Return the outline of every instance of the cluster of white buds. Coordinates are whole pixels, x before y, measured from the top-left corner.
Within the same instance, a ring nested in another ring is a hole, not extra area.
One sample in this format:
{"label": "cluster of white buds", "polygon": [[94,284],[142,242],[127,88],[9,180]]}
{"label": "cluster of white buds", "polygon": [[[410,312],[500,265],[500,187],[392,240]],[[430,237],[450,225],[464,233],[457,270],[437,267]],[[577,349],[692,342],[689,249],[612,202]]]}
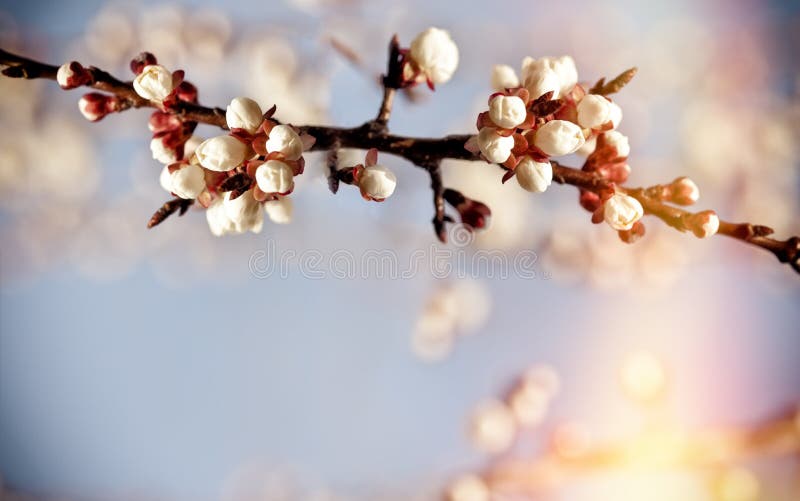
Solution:
{"label": "cluster of white buds", "polygon": [[291,221],[293,209],[292,200],[287,197],[294,189],[294,177],[301,174],[304,169],[303,152],[313,145],[314,139],[306,134],[302,134],[289,125],[279,124],[271,119],[275,107],[262,114],[262,108],[253,100],[245,97],[238,97],[232,100],[226,111],[226,120],[231,134],[211,138],[201,143],[194,152],[194,159],[202,167],[215,174],[209,187],[214,197],[224,197],[220,204],[225,210],[218,209],[216,201],[209,206],[208,222],[212,232],[216,235],[249,231],[258,232],[262,229],[264,213],[276,224],[285,224]]}
{"label": "cluster of white buds", "polygon": [[404,81],[409,83],[420,82],[426,82],[433,89],[435,85],[444,83],[450,80],[458,67],[459,57],[458,48],[447,30],[431,27],[417,35],[413,40],[407,52],[402,69]]}
{"label": "cluster of white buds", "polygon": [[498,65],[494,66],[491,80],[492,86],[497,92],[522,86],[528,90],[532,98],[536,99],[549,92],[553,92],[552,98],[565,97],[569,95],[578,82],[578,72],[574,61],[569,55],[558,57],[545,57],[538,59],[527,57],[523,59],[521,67],[521,79],[516,73],[513,68],[507,65]]}

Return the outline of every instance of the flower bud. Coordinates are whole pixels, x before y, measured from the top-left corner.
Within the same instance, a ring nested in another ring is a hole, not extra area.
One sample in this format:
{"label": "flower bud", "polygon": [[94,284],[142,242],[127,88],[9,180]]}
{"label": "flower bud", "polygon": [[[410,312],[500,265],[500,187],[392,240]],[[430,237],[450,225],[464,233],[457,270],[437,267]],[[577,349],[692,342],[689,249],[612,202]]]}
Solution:
{"label": "flower bud", "polygon": [[79,110],[86,119],[94,122],[100,120],[110,113],[118,110],[118,98],[98,93],[86,93],[79,101]]}
{"label": "flower bud", "polygon": [[613,195],[605,202],[603,215],[606,223],[616,230],[630,230],[633,226],[644,214],[643,208],[638,200],[623,193],[618,192]]}
{"label": "flower bud", "polygon": [[241,233],[248,231],[255,233],[260,233],[263,225],[263,221],[264,213],[261,209],[260,204],[254,197],[253,190],[249,190],[234,199],[231,198],[232,192],[226,192],[223,202],[225,214],[233,224],[236,232]]}
{"label": "flower bud", "polygon": [[150,147],[153,159],[154,159],[163,164],[168,165],[174,163],[178,160],[178,156],[176,150],[165,145],[161,137],[154,137],[150,143]]}
{"label": "flower bud", "polygon": [[546,123],[536,130],[534,138],[534,145],[549,156],[557,156],[566,155],[574,152],[583,145],[585,140],[581,128],[574,123],[563,120],[553,120]]}
{"label": "flower bud", "polygon": [[63,64],[57,71],[57,81],[59,86],[63,89],[67,90],[76,88],[92,82],[92,75],[79,63],[74,61]]}
{"label": "flower bud", "polygon": [[393,172],[383,165],[376,164],[362,168],[358,174],[358,183],[362,196],[366,199],[380,202],[392,195],[395,190],[397,182],[396,177]]}
{"label": "flower bud", "polygon": [[169,193],[173,192],[171,175],[169,171],[169,166],[165,165],[162,170],[159,177],[159,182],[162,188]]}
{"label": "flower bud", "polygon": [[461,192],[449,188],[444,190],[443,195],[444,200],[456,209],[459,213],[462,222],[469,230],[482,229],[489,227],[491,219],[491,210],[487,205],[479,201],[465,197]]}
{"label": "flower bud", "polygon": [[527,114],[525,103],[520,97],[514,96],[497,95],[489,102],[489,116],[496,125],[502,128],[511,129],[524,122]]}
{"label": "flower bud", "polygon": [[718,232],[720,223],[719,218],[715,212],[711,210],[707,210],[692,215],[687,218],[687,225],[697,238],[704,238],[712,236]]}
{"label": "flower bud", "polygon": [[630,149],[628,137],[617,131],[612,130],[604,133],[605,144],[616,149],[618,157],[628,157],[630,153]]}
{"label": "flower bud", "polygon": [[617,129],[621,123],[622,117],[622,109],[618,104],[614,102],[610,102],[609,105],[610,109],[609,116],[609,120],[612,124],[612,129]]}
{"label": "flower bud", "polygon": [[294,189],[293,172],[290,166],[283,162],[276,160],[269,160],[256,169],[255,176],[258,187],[264,192],[270,194],[277,194],[284,195],[290,193]]}
{"label": "flower bud", "polygon": [[552,182],[553,172],[551,162],[536,162],[530,156],[525,156],[517,165],[515,169],[516,177],[519,184],[522,188],[530,192],[541,193],[545,191]]}
{"label": "flower bud", "polygon": [[629,244],[633,244],[644,236],[646,232],[645,225],[640,221],[636,221],[633,225],[630,230],[624,230],[618,231],[618,235],[620,239],[624,242]]}
{"label": "flower bud", "polygon": [[255,133],[263,121],[263,114],[261,109],[257,102],[247,97],[238,97],[233,99],[227,107],[226,114],[226,121],[229,128],[232,129],[238,128],[247,130],[251,135]]}
{"label": "flower bud", "polygon": [[291,222],[293,213],[293,202],[291,197],[280,197],[276,200],[269,200],[264,203],[264,208],[267,215],[272,222],[278,224],[287,224]]}
{"label": "flower bud", "polygon": [[669,200],[674,203],[681,205],[690,205],[696,203],[698,200],[700,195],[698,186],[688,177],[679,177],[672,182],[669,186]]}
{"label": "flower bud", "polygon": [[549,68],[541,68],[536,71],[529,72],[525,77],[524,86],[529,92],[531,97],[536,99],[549,92],[553,92],[552,98],[555,99],[559,97],[560,93],[560,81],[557,74]]}
{"label": "flower bud", "polygon": [[495,65],[492,70],[491,85],[494,90],[501,91],[511,88],[516,88],[520,86],[520,81],[513,68],[507,65]]}
{"label": "flower bud", "polygon": [[577,104],[577,120],[579,125],[584,128],[591,129],[598,128],[609,121],[611,110],[610,103],[605,97],[594,94],[588,94]]}
{"label": "flower bud", "polygon": [[577,70],[573,59],[569,56],[562,56],[557,58],[549,57],[545,57],[535,60],[527,56],[523,61],[522,66],[523,82],[530,76],[546,68],[551,70],[557,75],[560,86],[557,96],[563,97],[570,93],[577,83],[578,79]]}
{"label": "flower bud", "polygon": [[503,163],[508,159],[514,146],[514,139],[510,136],[507,137],[498,135],[495,129],[490,127],[484,127],[479,132],[477,138],[477,142],[480,150],[486,160],[492,163]]}
{"label": "flower bud", "polygon": [[410,45],[409,55],[423,75],[434,84],[446,83],[452,76],[458,66],[459,56],[458,48],[447,31],[432,27],[417,35]]}
{"label": "flower bud", "polygon": [[222,199],[215,199],[206,210],[206,217],[209,228],[212,234],[217,237],[236,232],[236,226],[232,220],[227,215]]}
{"label": "flower bud", "polygon": [[206,187],[204,170],[200,166],[193,164],[183,164],[180,168],[173,170],[170,176],[171,182],[172,192],[180,198],[189,199],[193,199],[200,195]]}
{"label": "flower bud", "polygon": [[268,140],[266,142],[266,148],[269,153],[278,152],[284,154],[286,159],[292,161],[297,160],[302,156],[303,150],[303,141],[294,129],[287,125],[277,125],[270,131]]}
{"label": "flower bud", "polygon": [[173,77],[171,72],[161,65],[149,65],[144,67],[141,73],[134,79],[133,84],[134,89],[139,96],[152,101],[161,102],[171,94],[173,90]]}
{"label": "flower bud", "polygon": [[157,61],[156,57],[152,53],[146,52],[142,52],[130,61],[130,65],[131,71],[136,75],[140,75],[145,67],[151,65],[156,65]]}
{"label": "flower bud", "polygon": [[204,141],[200,136],[192,135],[184,144],[184,150],[183,159],[190,159],[195,152],[198,146]]}
{"label": "flower bud", "polygon": [[247,157],[249,152],[248,146],[232,136],[225,135],[211,138],[201,143],[195,150],[195,155],[202,166],[210,170],[221,172],[232,170],[242,164]]}

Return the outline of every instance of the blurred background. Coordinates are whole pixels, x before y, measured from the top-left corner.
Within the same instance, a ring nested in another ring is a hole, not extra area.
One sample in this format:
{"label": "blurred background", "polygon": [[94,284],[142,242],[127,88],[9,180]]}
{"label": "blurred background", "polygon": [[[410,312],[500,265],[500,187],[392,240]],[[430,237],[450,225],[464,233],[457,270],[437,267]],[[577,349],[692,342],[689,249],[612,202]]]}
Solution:
{"label": "blurred background", "polygon": [[[398,174],[398,192],[385,204],[365,204],[352,188],[328,193],[321,154],[310,154],[294,195],[294,222],[288,225],[267,224],[263,233],[214,239],[200,210],[147,231],[145,223],[166,197],[157,180],[161,166],[150,158],[146,111],[131,111],[89,124],[77,112],[80,91],[62,92],[53,82],[0,79],[0,468],[2,499],[316,500],[347,499],[439,499],[446,492],[457,501],[484,501],[492,484],[516,492],[494,499],[615,500],[667,499],[729,501],[788,500],[800,498],[800,423],[795,410],[800,398],[800,280],[769,254],[722,238],[702,242],[649,220],[647,237],[629,247],[604,225],[591,225],[572,188],[555,187],[539,197],[499,182],[502,172],[485,164],[445,162],[445,183],[492,206],[492,228],[450,247],[452,272],[444,275],[425,266],[394,280],[370,269],[342,279],[329,271],[330,256],[391,250],[402,270],[420,249],[427,255],[445,248],[434,243],[427,175],[398,159],[381,157]],[[405,44],[428,25],[447,28],[459,46],[462,60],[454,79],[436,91],[397,101],[391,125],[395,133],[425,136],[470,132],[491,91],[489,81],[493,64],[519,65],[522,57],[571,54],[584,82],[639,66],[638,76],[617,98],[625,114],[620,130],[631,138],[632,185],[646,185],[689,174],[701,187],[700,208],[715,208],[725,219],[770,224],[781,238],[799,233],[800,5],[788,0],[414,2],[333,0],[219,2],[1,1],[0,47],[55,64],[74,59],[129,79],[128,60],[145,49],[170,68],[184,68],[204,104],[222,106],[241,94],[278,109],[278,118],[300,124],[358,125],[375,114],[381,95],[375,79],[385,66],[385,45],[395,32]],[[503,273],[496,263],[474,268],[464,265],[486,250],[535,256],[535,274]],[[324,256],[322,277],[309,274],[296,258],[312,251]],[[286,257],[286,273],[265,273],[264,257]],[[358,60],[347,60],[334,45],[351,49]]]}

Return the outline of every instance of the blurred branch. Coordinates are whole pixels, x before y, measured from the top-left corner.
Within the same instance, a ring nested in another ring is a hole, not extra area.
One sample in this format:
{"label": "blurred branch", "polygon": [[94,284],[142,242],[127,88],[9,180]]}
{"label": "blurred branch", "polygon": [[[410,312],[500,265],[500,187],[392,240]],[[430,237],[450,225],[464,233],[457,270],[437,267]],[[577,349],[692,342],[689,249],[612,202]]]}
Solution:
{"label": "blurred branch", "polygon": [[[399,45],[394,37],[390,44],[387,72],[383,77],[384,95],[376,118],[358,127],[348,128],[311,125],[297,126],[299,130],[314,137],[316,141],[311,149],[329,151],[341,148],[371,149],[405,158],[415,165],[425,169],[430,173],[435,207],[434,227],[438,236],[442,239],[442,229],[446,220],[442,198],[444,188],[441,181],[440,163],[444,159],[482,161],[479,155],[465,149],[465,143],[473,136],[469,134],[453,135],[436,138],[425,138],[402,136],[389,133],[388,126],[394,97],[402,69],[399,63]],[[769,237],[773,230],[762,225],[721,221],[718,233],[771,252],[781,263],[787,263],[800,274],[800,237],[794,236],[784,241]],[[117,96],[121,102],[120,111],[131,108],[159,108],[158,104],[140,97],[134,90],[131,82],[119,80],[108,73],[95,67],[88,67],[93,79],[87,86]],[[688,222],[693,213],[668,205],[651,194],[647,188],[618,188],[641,202],[646,213],[654,216],[680,231],[691,230]],[[6,67],[1,71],[5,76],[25,79],[41,78],[55,80],[58,67],[29,59],[0,49],[0,65]],[[553,161],[553,178],[557,183],[570,185],[597,193],[615,187],[595,173],[565,166]],[[169,111],[183,120],[205,123],[227,130],[225,110],[178,101]],[[607,84],[600,82],[599,89],[610,92],[627,82],[636,70],[632,68]]]}

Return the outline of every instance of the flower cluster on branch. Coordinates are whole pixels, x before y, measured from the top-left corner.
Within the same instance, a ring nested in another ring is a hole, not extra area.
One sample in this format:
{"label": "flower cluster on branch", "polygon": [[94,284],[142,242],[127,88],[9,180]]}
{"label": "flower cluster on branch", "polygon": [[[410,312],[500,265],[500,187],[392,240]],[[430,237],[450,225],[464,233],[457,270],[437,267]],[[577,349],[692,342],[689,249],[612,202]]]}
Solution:
{"label": "flower cluster on branch", "polygon": [[[356,128],[285,124],[276,119],[276,105],[264,112],[252,98],[236,97],[225,109],[200,106],[197,88],[185,79],[185,72],[160,66],[155,56],[145,52],[131,60],[132,82],[121,81],[102,70],[72,61],[56,67],[0,50],[2,73],[10,78],[53,78],[65,90],[88,86],[97,90],[79,98],[79,111],[92,122],[131,108],[156,108],[149,119],[152,157],[164,165],[160,184],[175,197],[158,210],[147,224],[154,227],[175,212],[182,214],[193,204],[205,208],[209,226],[214,235],[261,231],[265,213],[276,224],[291,220],[294,178],[304,172],[304,152],[325,150],[334,159],[339,148],[356,148],[368,151],[363,164],[341,167],[329,161],[330,189],[336,194],[340,183],[356,185],[366,201],[382,202],[393,194],[398,180],[387,167],[377,162],[379,152],[403,157],[429,173],[434,208],[433,227],[439,239],[446,241],[446,225],[456,222],[447,212],[448,204],[458,212],[461,223],[472,231],[487,227],[491,217],[490,207],[442,184],[440,164],[443,159],[481,160],[504,168],[503,183],[514,177],[524,190],[542,193],[554,182],[578,187],[578,204],[590,213],[592,223],[606,222],[628,244],[644,236],[643,215],[652,214],[677,230],[690,232],[701,239],[718,233],[763,248],[800,272],[800,238],[774,239],[768,226],[722,221],[711,209],[695,213],[679,208],[697,202],[700,190],[692,180],[681,176],[669,184],[640,188],[627,187],[630,147],[627,137],[618,131],[623,115],[621,107],[609,97],[629,83],[637,71],[633,67],[607,82],[602,78],[592,86],[581,84],[572,57],[524,58],[519,76],[511,66],[496,65],[491,76],[495,92],[489,96],[488,109],[477,116],[477,133],[430,139],[392,135],[388,128],[395,92],[424,82],[432,90],[451,79],[459,64],[459,49],[447,31],[431,27],[414,38],[406,49],[395,36],[390,42],[387,69],[382,79],[383,97],[377,116]],[[198,123],[212,124],[228,132],[205,140],[192,134]],[[566,167],[556,158],[574,153],[587,155],[581,168]]]}

